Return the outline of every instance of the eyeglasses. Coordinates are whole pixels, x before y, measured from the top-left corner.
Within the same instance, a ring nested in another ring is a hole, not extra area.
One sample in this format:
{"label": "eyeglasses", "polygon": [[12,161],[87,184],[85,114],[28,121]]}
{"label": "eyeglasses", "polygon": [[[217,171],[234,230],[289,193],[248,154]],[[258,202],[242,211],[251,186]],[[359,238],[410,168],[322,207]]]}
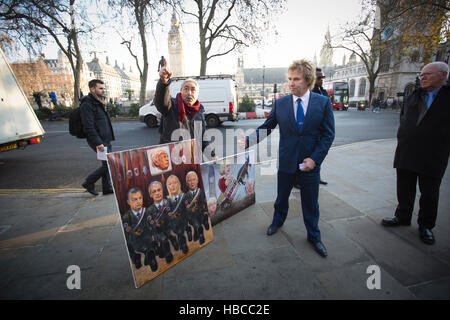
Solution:
{"label": "eyeglasses", "polygon": [[423,78],[425,76],[430,76],[430,75],[443,72],[444,71],[439,71],[437,72],[430,72],[422,73],[418,76],[421,78]]}

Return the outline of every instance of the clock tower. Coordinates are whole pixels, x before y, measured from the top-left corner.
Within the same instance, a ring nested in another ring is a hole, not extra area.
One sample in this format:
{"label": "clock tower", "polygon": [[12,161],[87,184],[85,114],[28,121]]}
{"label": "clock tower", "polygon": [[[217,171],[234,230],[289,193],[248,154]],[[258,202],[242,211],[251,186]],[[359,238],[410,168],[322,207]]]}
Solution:
{"label": "clock tower", "polygon": [[168,34],[168,47],[170,63],[169,66],[175,77],[180,76],[185,76],[185,72],[184,55],[182,43],[180,33],[179,27],[179,23],[175,13],[175,11],[172,16],[171,23],[171,28]]}

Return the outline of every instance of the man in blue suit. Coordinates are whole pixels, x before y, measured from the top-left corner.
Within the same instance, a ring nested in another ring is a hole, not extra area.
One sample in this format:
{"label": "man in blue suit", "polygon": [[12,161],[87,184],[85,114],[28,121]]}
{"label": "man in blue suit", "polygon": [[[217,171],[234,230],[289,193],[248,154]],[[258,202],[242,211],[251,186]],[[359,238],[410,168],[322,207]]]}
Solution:
{"label": "man in blue suit", "polygon": [[280,129],[278,178],[277,187],[277,198],[275,202],[273,220],[267,231],[269,236],[275,233],[283,224],[287,216],[289,205],[288,200],[297,176],[299,178],[303,218],[307,231],[307,239],[321,256],[326,257],[327,251],[321,240],[321,234],[318,226],[319,216],[319,207],[318,202],[320,175],[320,166],[326,156],[335,136],[334,119],[330,98],[309,91],[315,84],[315,71],[313,66],[306,60],[293,61],[288,70],[288,78],[291,94],[276,100],[271,112],[264,123],[249,136],[239,140],[239,146],[244,149],[260,142],[260,130],[267,130],[267,136],[278,124]]}

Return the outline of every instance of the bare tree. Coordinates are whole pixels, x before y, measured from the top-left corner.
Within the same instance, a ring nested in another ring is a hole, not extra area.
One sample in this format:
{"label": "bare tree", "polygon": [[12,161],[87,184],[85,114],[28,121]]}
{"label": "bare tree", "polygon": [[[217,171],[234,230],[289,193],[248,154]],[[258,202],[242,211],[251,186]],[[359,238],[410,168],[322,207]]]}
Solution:
{"label": "bare tree", "polygon": [[0,20],[1,22],[0,31],[16,40],[27,48],[35,53],[47,42],[49,38],[53,39],[61,50],[67,57],[70,63],[73,73],[74,79],[74,105],[78,107],[80,96],[80,76],[83,63],[83,60],[79,45],[79,37],[80,33],[88,33],[92,31],[93,27],[89,27],[85,21],[83,25],[83,30],[76,25],[76,19],[82,20],[82,8],[75,8],[75,0],[64,1],[60,0],[0,0]]}
{"label": "bare tree", "polygon": [[413,55],[416,49],[421,49],[422,62],[427,62],[439,43],[448,37],[448,0],[423,1],[415,0],[406,1],[400,0],[362,0],[362,12],[359,21],[345,24],[338,33],[327,44],[332,48],[344,49],[353,53],[360,58],[366,69],[369,86],[369,101],[371,101],[375,88],[375,82],[382,69],[388,67],[385,63],[392,56],[398,63],[402,57]]}
{"label": "bare tree", "polygon": [[[117,10],[117,16],[121,16],[123,14],[127,14],[132,27],[137,27],[140,45],[139,49],[135,48],[133,35],[127,34],[126,36],[124,31],[117,28],[115,28],[122,39],[122,44],[126,46],[130,54],[134,60],[140,76],[140,91],[139,104],[144,106],[146,99],[146,92],[148,73],[149,68],[148,45],[146,37],[153,25],[163,13],[169,2],[164,0],[109,0],[109,6]],[[131,33],[132,34],[134,33],[135,29],[133,29]],[[141,52],[141,56],[139,57],[139,51]]]}
{"label": "bare tree", "polygon": [[[269,30],[273,31],[274,27],[270,25],[271,17],[283,9],[286,0],[177,0],[176,4],[185,17],[192,17],[198,25],[199,31],[199,40],[201,64],[200,65],[200,75],[205,75],[208,61],[216,57],[223,56],[228,54],[240,46],[247,46],[250,44],[257,44],[261,42],[263,32]],[[196,7],[195,11],[186,9],[191,2]]]}

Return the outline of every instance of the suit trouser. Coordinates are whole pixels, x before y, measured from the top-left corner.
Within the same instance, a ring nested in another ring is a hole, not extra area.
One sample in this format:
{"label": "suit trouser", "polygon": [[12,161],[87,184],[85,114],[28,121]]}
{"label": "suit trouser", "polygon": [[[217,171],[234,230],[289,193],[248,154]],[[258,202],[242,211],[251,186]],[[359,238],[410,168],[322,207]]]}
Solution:
{"label": "suit trouser", "polygon": [[279,227],[282,226],[287,217],[289,206],[289,197],[297,176],[300,187],[301,203],[304,223],[307,230],[307,236],[308,240],[314,243],[322,241],[318,225],[319,217],[319,206],[318,202],[320,175],[320,170],[307,172],[302,172],[298,170],[296,173],[286,173],[278,170],[277,193],[277,198],[274,205],[274,214],[272,223]]}
{"label": "suit trouser", "polygon": [[407,223],[411,221],[415,201],[417,180],[419,185],[419,189],[421,193],[419,204],[418,225],[422,227],[432,229],[435,225],[437,214],[439,198],[439,190],[442,178],[433,177],[424,175],[405,169],[397,169],[397,194],[398,204],[395,215],[399,221]]}
{"label": "suit trouser", "polygon": [[[111,189],[112,187],[108,170],[107,163],[107,162],[102,160],[102,165],[91,173],[90,173],[86,179],[87,184],[95,184],[101,177],[102,183],[102,190],[105,191]],[[112,146],[110,142],[104,145],[107,147],[107,152],[111,152],[112,150]],[[97,154],[97,151],[96,146],[88,142],[88,144]]]}

